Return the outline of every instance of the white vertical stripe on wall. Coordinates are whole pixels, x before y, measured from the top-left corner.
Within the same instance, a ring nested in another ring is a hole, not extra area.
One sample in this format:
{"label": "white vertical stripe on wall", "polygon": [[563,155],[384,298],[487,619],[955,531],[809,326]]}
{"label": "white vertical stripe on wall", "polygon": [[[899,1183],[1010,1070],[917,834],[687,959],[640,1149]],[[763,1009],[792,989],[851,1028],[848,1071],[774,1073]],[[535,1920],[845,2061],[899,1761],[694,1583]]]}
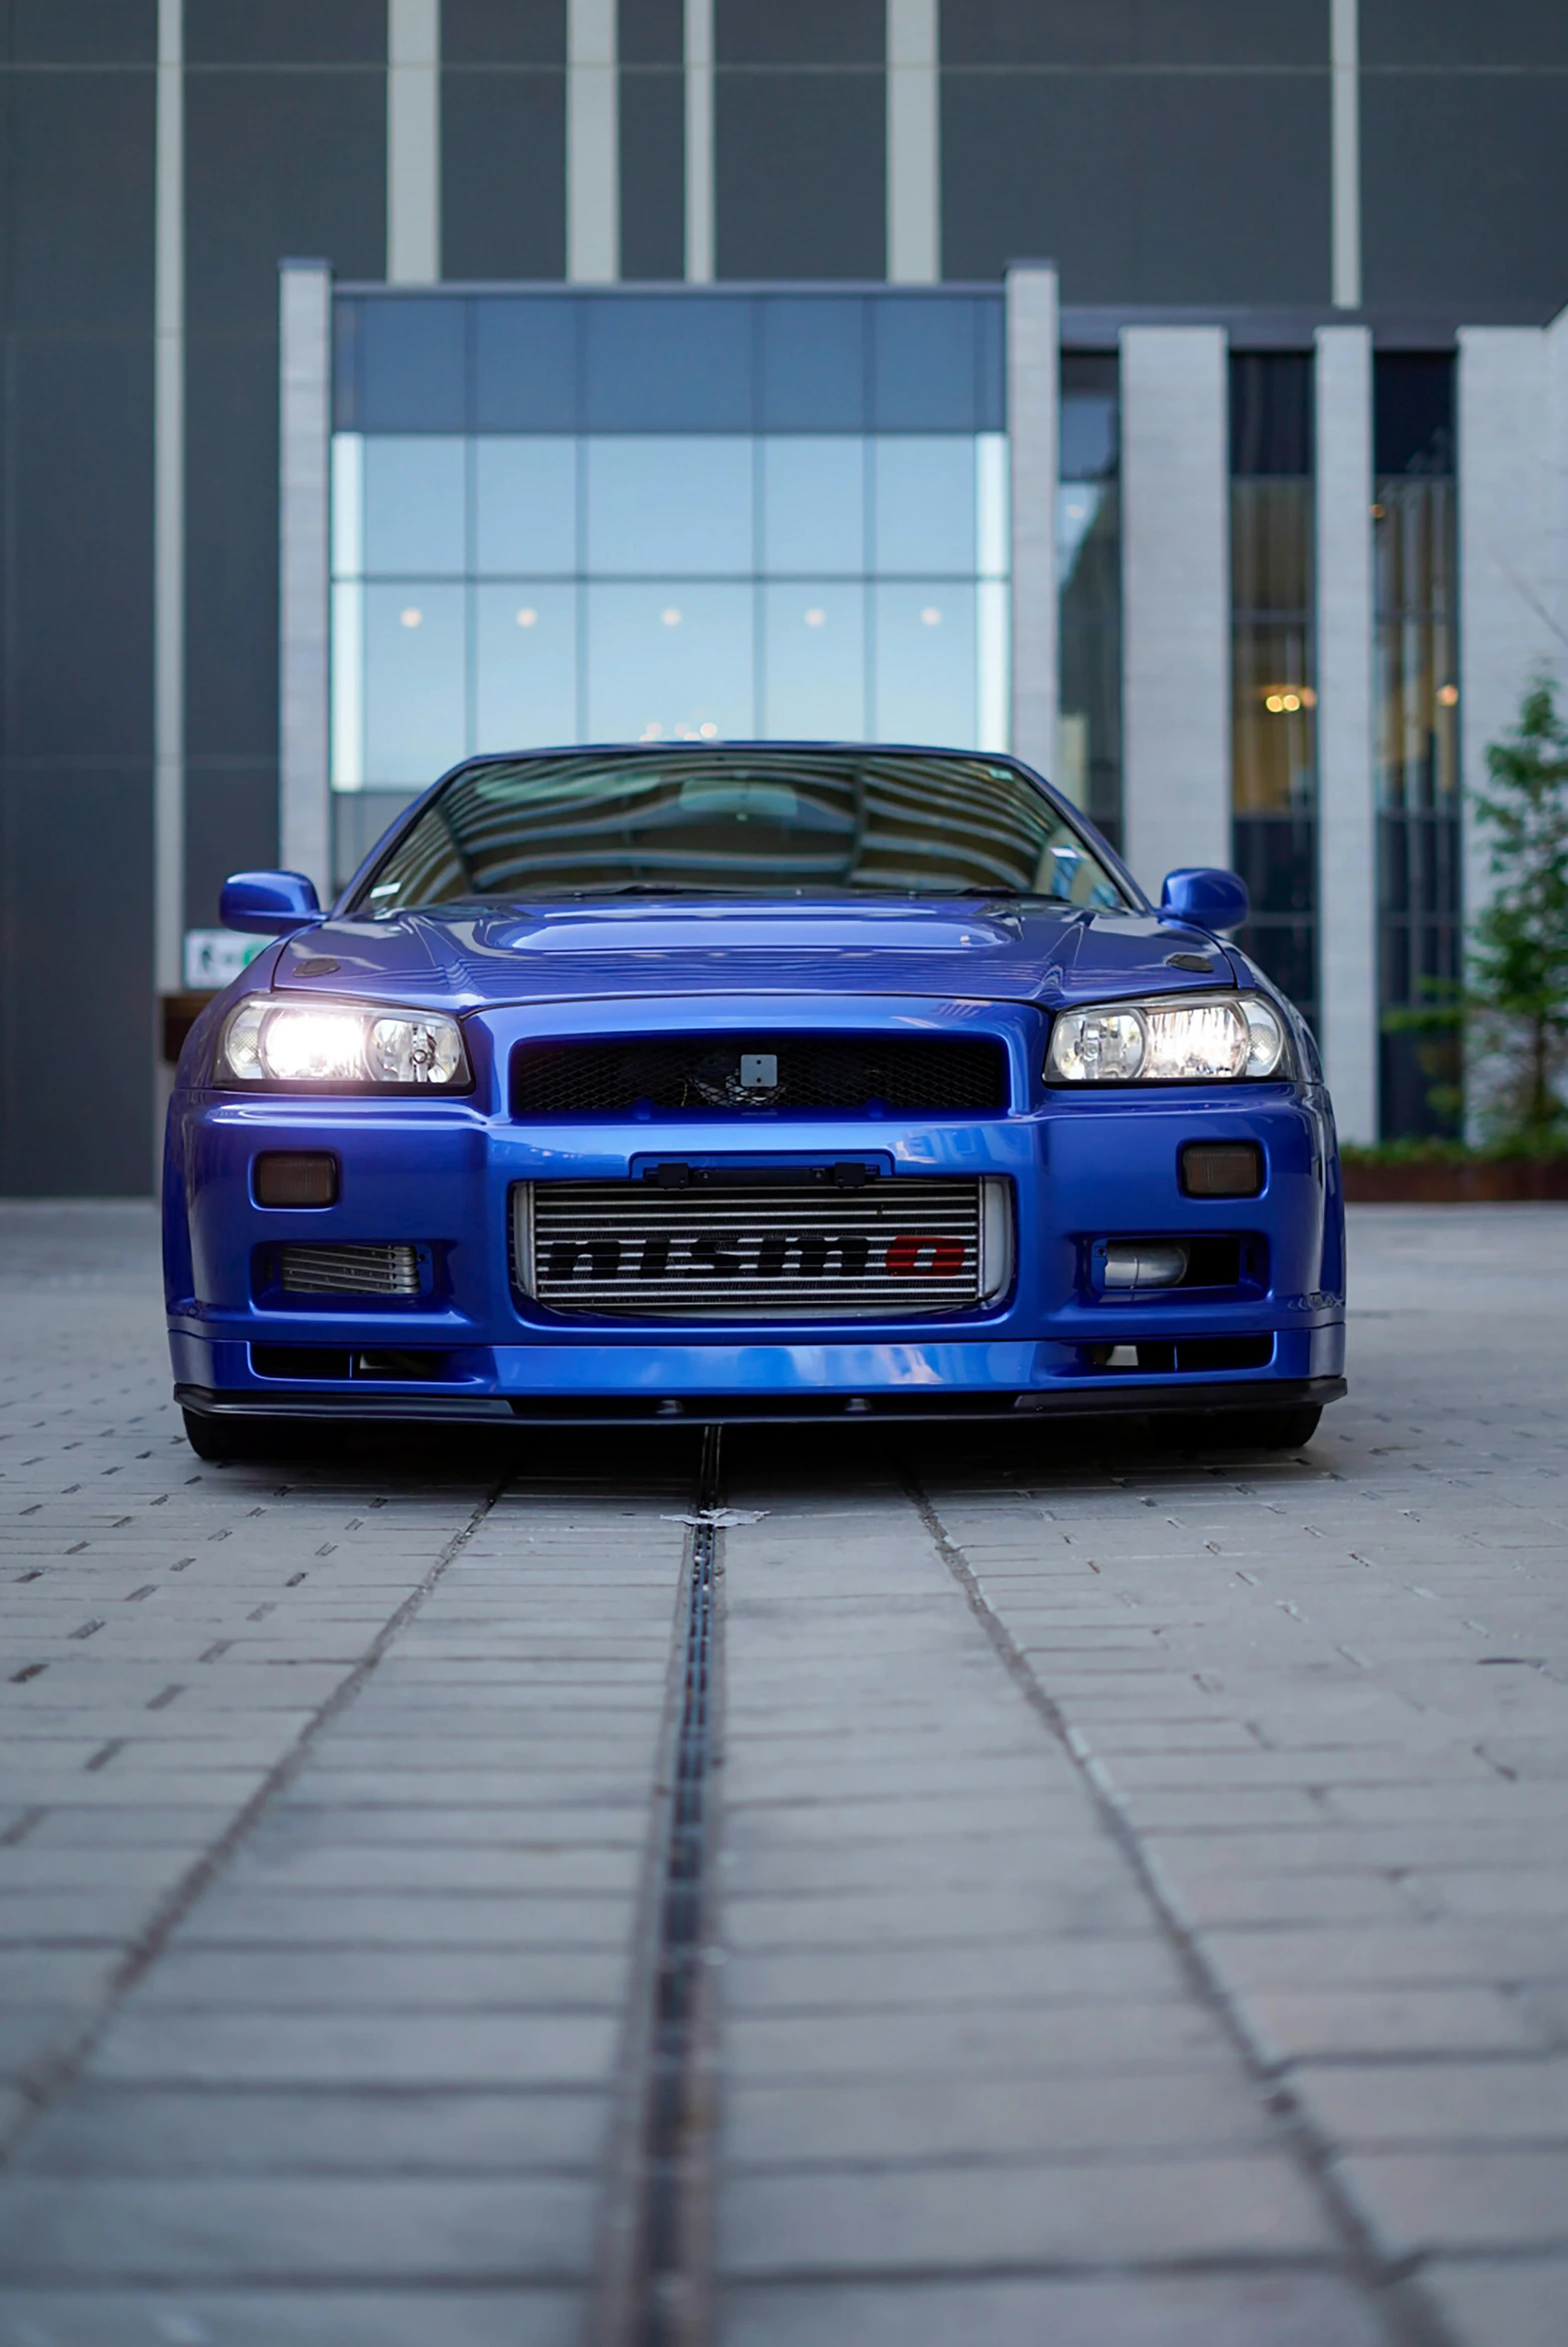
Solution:
{"label": "white vertical stripe on wall", "polygon": [[388,0],[387,277],[391,283],[432,283],[441,275],[440,0]]}
{"label": "white vertical stripe on wall", "polygon": [[1011,694],[1011,746],[1016,755],[1050,778],[1055,771],[1058,698],[1057,590],[1055,525],[1058,461],[1059,326],[1056,272],[1050,264],[1022,264],[1009,269],[1005,279],[1008,430],[1010,448]]}
{"label": "white vertical stripe on wall", "polygon": [[1458,408],[1460,779],[1465,798],[1463,873],[1467,924],[1487,900],[1493,886],[1485,835],[1469,806],[1469,795],[1487,784],[1486,748],[1514,726],[1524,692],[1542,667],[1565,671],[1564,646],[1553,625],[1552,504],[1562,455],[1549,449],[1551,410],[1548,332],[1523,327],[1459,329]]}
{"label": "white vertical stripe on wall", "polygon": [[158,992],[175,992],[182,988],[185,913],[184,630],[184,311],[183,0],[159,0],[155,173],[154,704],[155,828],[154,964]]}
{"label": "white vertical stripe on wall", "polygon": [[1374,596],[1372,546],[1372,349],[1369,329],[1348,325],[1317,330],[1315,398],[1316,427],[1315,478],[1320,1041],[1341,1138],[1362,1145],[1376,1141],[1378,1120],[1378,1011],[1376,957],[1376,830],[1373,731]]}
{"label": "white vertical stripe on wall", "polygon": [[1164,872],[1179,866],[1230,864],[1228,464],[1227,340],[1222,328],[1203,326],[1128,328],[1121,335],[1121,428],[1125,855],[1137,878],[1156,900]]}
{"label": "white vertical stripe on wall", "polygon": [[1568,704],[1568,311],[1566,307],[1545,329],[1548,385],[1547,443],[1547,567],[1552,664]]}
{"label": "white vertical stripe on wall", "polygon": [[1361,239],[1358,0],[1330,0],[1331,78],[1331,296],[1334,307],[1356,309],[1361,303]]}
{"label": "white vertical stripe on wall", "polygon": [[685,0],[686,166],[686,278],[693,283],[711,283],[716,267],[714,32],[714,0]]}
{"label": "white vertical stripe on wall", "polygon": [[567,276],[575,282],[610,282],[620,277],[620,225],[617,0],[569,0],[568,25],[567,155]]}
{"label": "white vertical stripe on wall", "polygon": [[932,283],[940,277],[938,49],[938,0],[886,0],[886,272],[891,282]]}
{"label": "white vertical stripe on wall", "polygon": [[285,262],[280,273],[280,849],[283,866],[306,873],[324,893],[332,882],[328,767],[329,713],[328,657],[331,274],[325,262]]}

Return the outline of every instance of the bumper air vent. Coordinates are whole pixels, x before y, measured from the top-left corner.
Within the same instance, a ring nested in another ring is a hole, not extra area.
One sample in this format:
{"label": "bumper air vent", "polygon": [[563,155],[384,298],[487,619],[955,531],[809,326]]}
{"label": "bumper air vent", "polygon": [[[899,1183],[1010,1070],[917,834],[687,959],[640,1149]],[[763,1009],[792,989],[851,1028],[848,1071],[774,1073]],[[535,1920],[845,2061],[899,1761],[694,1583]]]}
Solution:
{"label": "bumper air vent", "polygon": [[407,1243],[345,1243],[341,1244],[289,1244],[278,1248],[279,1285],[285,1293],[356,1295],[416,1295],[421,1291],[418,1246]]}
{"label": "bumper air vent", "polygon": [[646,1110],[707,1113],[773,1109],[858,1115],[873,1107],[906,1113],[1004,1114],[1011,1104],[1005,1044],[991,1037],[774,1036],[746,1034],[651,1041],[531,1042],[516,1047],[511,1065],[511,1113],[517,1120],[548,1116],[588,1118]]}
{"label": "bumper air vent", "polygon": [[520,1183],[514,1194],[514,1258],[523,1290],[554,1311],[603,1315],[768,1323],[802,1319],[924,1318],[977,1307],[1003,1292],[1011,1277],[1012,1219],[1010,1184],[998,1179],[894,1177],[849,1190],[804,1187],[798,1180],[708,1181],[683,1189],[636,1181]]}

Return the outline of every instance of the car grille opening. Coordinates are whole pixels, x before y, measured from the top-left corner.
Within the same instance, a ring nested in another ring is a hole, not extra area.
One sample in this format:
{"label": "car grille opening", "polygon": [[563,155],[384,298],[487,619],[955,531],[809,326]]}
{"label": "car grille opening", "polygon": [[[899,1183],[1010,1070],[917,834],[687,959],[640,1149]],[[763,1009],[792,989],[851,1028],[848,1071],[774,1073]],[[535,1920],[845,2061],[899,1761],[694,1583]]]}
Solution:
{"label": "car grille opening", "polygon": [[418,1247],[411,1243],[352,1243],[329,1245],[285,1245],[278,1248],[279,1285],[285,1293],[314,1294],[371,1294],[418,1295],[421,1285]]}
{"label": "car grille opening", "polygon": [[527,1042],[516,1047],[511,1064],[511,1110],[515,1119],[554,1116],[586,1118],[644,1110],[711,1114],[763,1109],[854,1113],[877,1107],[890,1112],[1002,1114],[1011,1106],[1006,1046],[996,1037],[748,1036]]}
{"label": "car grille opening", "polygon": [[809,1188],[796,1178],[711,1179],[685,1189],[634,1181],[520,1183],[514,1194],[514,1259],[524,1292],[555,1311],[602,1315],[773,1322],[803,1318],[924,1318],[974,1307],[999,1294],[1011,1275],[1011,1189],[1004,1180],[919,1177],[876,1178],[855,1189]]}

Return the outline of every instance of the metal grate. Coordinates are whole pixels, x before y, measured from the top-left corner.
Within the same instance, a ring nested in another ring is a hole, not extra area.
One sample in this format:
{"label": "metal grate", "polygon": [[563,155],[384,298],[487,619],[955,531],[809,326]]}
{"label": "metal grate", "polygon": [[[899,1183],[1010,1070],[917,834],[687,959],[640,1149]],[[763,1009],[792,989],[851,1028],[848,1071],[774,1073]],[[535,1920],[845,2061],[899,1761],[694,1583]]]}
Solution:
{"label": "metal grate", "polygon": [[287,1245],[280,1247],[280,1285],[284,1291],[294,1293],[377,1294],[415,1295],[421,1290],[417,1246],[409,1243],[347,1243],[335,1245]]}
{"label": "metal grate", "polygon": [[1004,1113],[1011,1103],[1006,1048],[997,1037],[763,1035],[534,1042],[518,1045],[512,1061],[512,1114],[519,1118],[543,1115],[588,1116],[629,1112],[642,1105],[666,1111],[719,1111],[768,1108],[859,1113],[874,1104],[895,1112]]}
{"label": "metal grate", "polygon": [[802,1318],[924,1317],[973,1307],[1001,1291],[1011,1274],[1010,1185],[999,1179],[945,1179],[920,1176],[873,1180],[854,1190],[803,1187],[798,1179],[708,1180],[688,1189],[635,1180],[519,1184],[514,1205],[514,1254],[525,1291],[556,1310],[621,1315],[763,1321]]}

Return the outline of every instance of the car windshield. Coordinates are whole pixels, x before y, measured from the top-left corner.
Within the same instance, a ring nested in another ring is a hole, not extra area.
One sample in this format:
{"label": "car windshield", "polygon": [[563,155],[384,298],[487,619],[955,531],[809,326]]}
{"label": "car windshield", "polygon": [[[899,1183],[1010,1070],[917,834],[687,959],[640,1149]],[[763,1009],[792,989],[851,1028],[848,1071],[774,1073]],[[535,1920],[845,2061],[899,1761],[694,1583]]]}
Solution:
{"label": "car windshield", "polygon": [[1041,898],[1079,907],[1126,908],[1132,900],[1073,823],[1024,773],[1000,759],[929,752],[675,746],[558,754],[476,764],[455,774],[372,869],[353,899],[352,911],[370,913],[463,902],[581,899],[625,894],[768,898],[835,896]]}

